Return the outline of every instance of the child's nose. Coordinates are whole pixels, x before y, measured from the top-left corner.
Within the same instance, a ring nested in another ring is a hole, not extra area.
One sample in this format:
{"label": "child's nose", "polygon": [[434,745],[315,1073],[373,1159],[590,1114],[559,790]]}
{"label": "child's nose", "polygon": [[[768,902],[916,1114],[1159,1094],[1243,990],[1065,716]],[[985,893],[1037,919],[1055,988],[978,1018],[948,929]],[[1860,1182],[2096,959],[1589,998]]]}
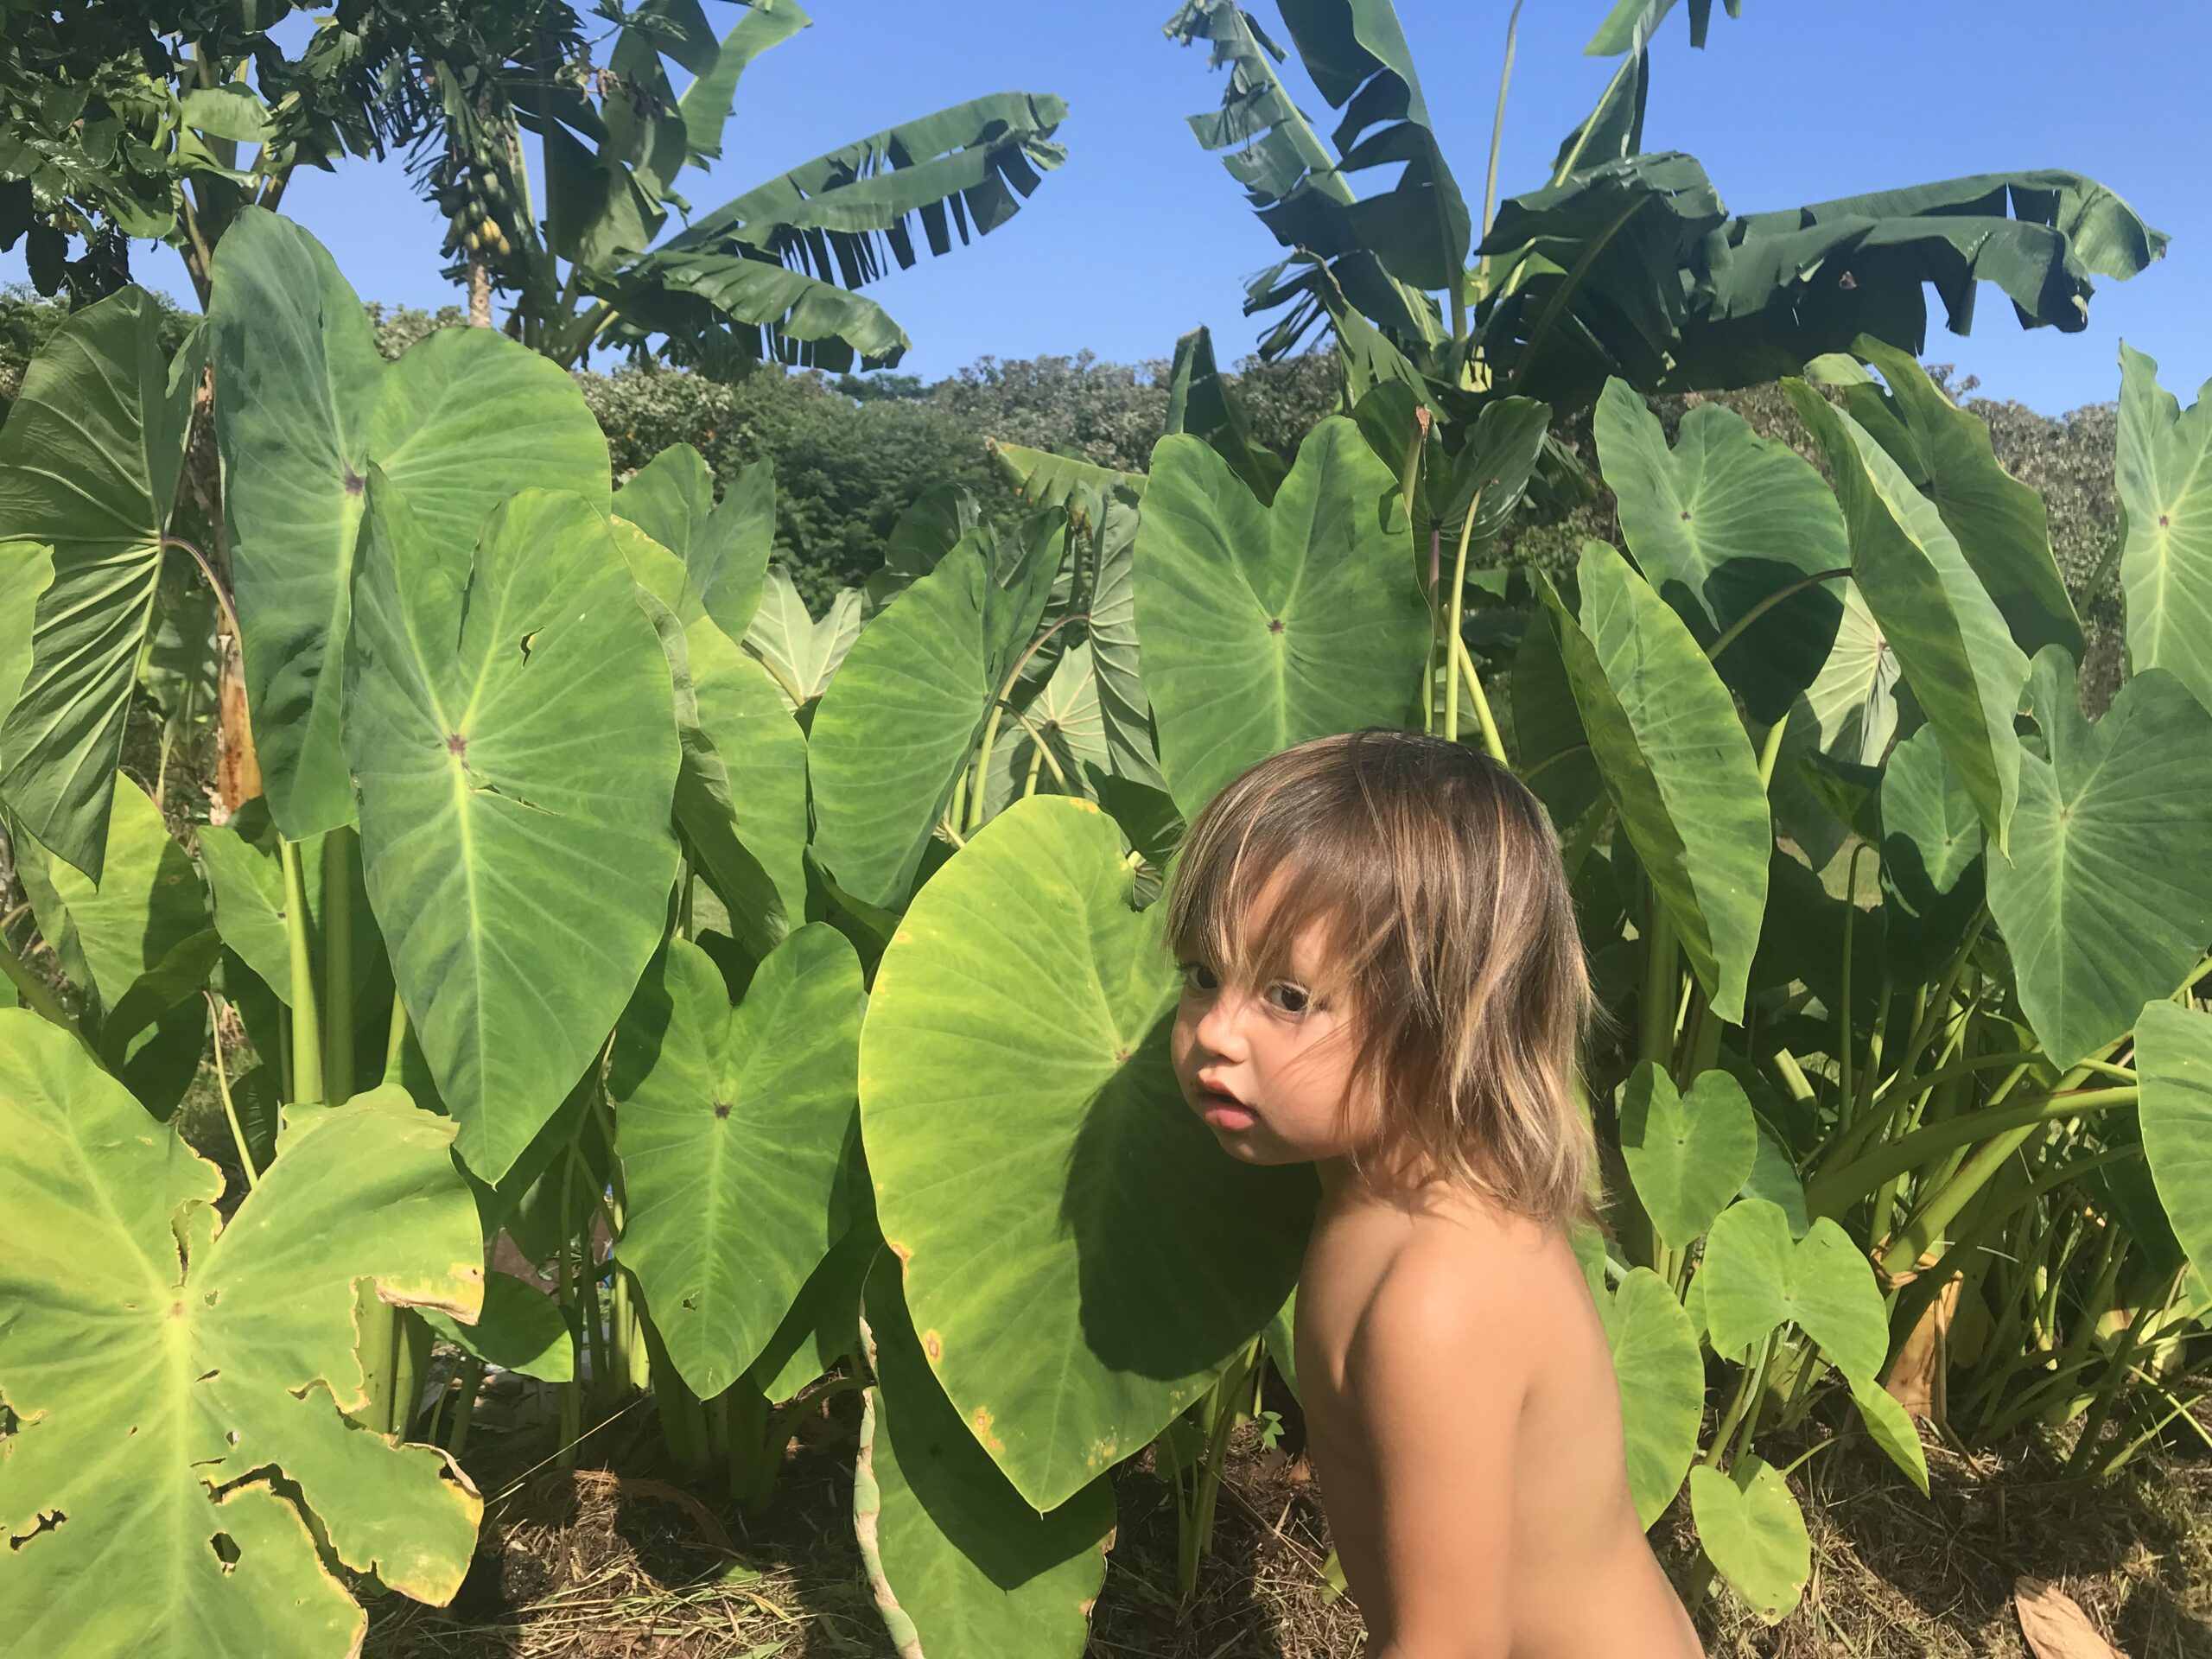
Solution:
{"label": "child's nose", "polygon": [[1246,999],[1224,988],[1215,995],[1195,1030],[1199,1043],[1209,1051],[1233,1062],[1245,1057],[1247,1044],[1243,1024]]}

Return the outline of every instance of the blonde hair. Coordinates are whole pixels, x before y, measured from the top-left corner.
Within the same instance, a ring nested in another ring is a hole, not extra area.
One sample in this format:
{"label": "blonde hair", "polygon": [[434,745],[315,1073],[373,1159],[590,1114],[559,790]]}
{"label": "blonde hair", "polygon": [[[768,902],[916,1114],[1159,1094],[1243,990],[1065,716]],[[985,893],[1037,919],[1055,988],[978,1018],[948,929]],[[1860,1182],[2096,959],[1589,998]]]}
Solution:
{"label": "blonde hair", "polygon": [[[1546,1224],[1596,1224],[1594,1135],[1576,1091],[1577,1050],[1592,1011],[1587,970],[1557,842],[1544,809],[1507,769],[1458,742],[1382,728],[1300,743],[1259,763],[1227,785],[1192,823],[1170,875],[1165,936],[1179,959],[1202,961],[1224,982],[1261,986],[1287,976],[1290,942],[1316,921],[1332,942],[1317,996],[1344,996],[1358,1039],[1349,1096],[1377,1103],[1376,1131],[1355,1146],[1360,1162],[1379,1154],[1400,1170],[1453,1180]],[[1286,879],[1257,934],[1245,925],[1259,893],[1279,870]]]}

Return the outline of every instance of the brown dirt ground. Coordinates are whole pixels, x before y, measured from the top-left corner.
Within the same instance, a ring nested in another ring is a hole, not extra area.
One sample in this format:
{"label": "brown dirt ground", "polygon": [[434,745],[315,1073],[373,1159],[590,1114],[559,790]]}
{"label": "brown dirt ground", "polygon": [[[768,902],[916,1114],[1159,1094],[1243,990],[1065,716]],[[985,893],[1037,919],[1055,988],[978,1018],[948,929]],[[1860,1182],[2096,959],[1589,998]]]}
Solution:
{"label": "brown dirt ground", "polygon": [[[792,1446],[771,1512],[750,1523],[711,1485],[687,1484],[664,1464],[650,1405],[636,1405],[585,1439],[575,1471],[538,1466],[552,1446],[548,1424],[484,1422],[468,1462],[488,1501],[473,1571],[450,1608],[432,1610],[391,1595],[372,1602],[368,1659],[890,1659],[847,1521],[857,1399],[835,1399]],[[2060,1446],[2031,1442],[1971,1461],[1930,1443],[1931,1499],[1924,1499],[1860,1436],[1820,1451],[1789,1476],[1808,1516],[1815,1570],[1801,1605],[1777,1625],[1765,1626],[1722,1584],[1697,1615],[1708,1653],[1720,1659],[2031,1659],[2010,1602],[2017,1574],[2044,1577],[2073,1597],[2127,1659],[2212,1659],[2212,1458],[2193,1436],[2153,1450],[2103,1490],[2073,1489],[2056,1479]],[[1358,1616],[1322,1583],[1326,1529],[1302,1462],[1260,1445],[1243,1431],[1220,1507],[1215,1555],[1190,1606],[1177,1595],[1173,1497],[1148,1469],[1131,1465],[1118,1476],[1119,1529],[1094,1619],[1093,1659],[1356,1659],[1363,1646]],[[1654,1529],[1655,1548],[1678,1583],[1688,1581],[1694,1551],[1686,1497]],[[1763,1436],[1761,1452],[1781,1465],[1827,1435],[1810,1421],[1798,1443]]]}

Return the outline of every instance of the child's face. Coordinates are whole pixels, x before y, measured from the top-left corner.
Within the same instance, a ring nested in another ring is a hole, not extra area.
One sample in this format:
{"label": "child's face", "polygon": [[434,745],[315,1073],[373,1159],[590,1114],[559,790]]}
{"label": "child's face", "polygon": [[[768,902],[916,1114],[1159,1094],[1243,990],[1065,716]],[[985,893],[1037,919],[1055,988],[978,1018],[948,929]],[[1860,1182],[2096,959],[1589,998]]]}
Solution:
{"label": "child's face", "polygon": [[[1171,1039],[1173,1059],[1186,1101],[1214,1132],[1223,1147],[1239,1160],[1262,1165],[1323,1160],[1351,1152],[1358,1116],[1346,1100],[1356,1039],[1349,1010],[1310,995],[1327,940],[1317,922],[1293,940],[1289,976],[1264,986],[1220,985],[1206,963],[1182,963],[1184,983]],[[1249,925],[1260,926],[1280,891],[1277,878],[1261,889]]]}

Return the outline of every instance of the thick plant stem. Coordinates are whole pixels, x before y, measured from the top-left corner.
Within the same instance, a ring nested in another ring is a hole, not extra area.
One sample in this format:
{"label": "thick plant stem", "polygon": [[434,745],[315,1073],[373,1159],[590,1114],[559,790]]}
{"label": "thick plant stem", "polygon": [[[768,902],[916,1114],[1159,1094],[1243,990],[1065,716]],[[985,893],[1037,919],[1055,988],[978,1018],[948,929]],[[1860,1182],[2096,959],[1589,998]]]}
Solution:
{"label": "thick plant stem", "polygon": [[1460,620],[1468,554],[1473,527],[1480,510],[1481,493],[1478,489],[1468,508],[1459,540],[1448,603],[1441,616],[1446,643],[1446,680],[1443,736],[1448,741],[1458,741],[1458,710],[1460,663],[1465,652],[1459,646]]}
{"label": "thick plant stem", "polygon": [[410,1432],[429,1347],[429,1328],[408,1309],[386,1307],[392,1332],[392,1351],[389,1432],[404,1440]]}
{"label": "thick plant stem", "polygon": [[1192,1485],[1189,1507],[1178,1516],[1183,1522],[1179,1541],[1179,1580],[1186,1601],[1195,1592],[1200,1559],[1211,1554],[1216,1510],[1229,1437],[1240,1416],[1243,1399],[1252,1369],[1259,1363],[1262,1345],[1257,1340],[1239,1355],[1207,1396],[1205,1416],[1208,1426],[1208,1444],[1202,1465],[1192,1473]]}
{"label": "thick plant stem", "polygon": [[[2139,1088],[2130,1085],[2062,1091],[2006,1107],[1984,1109],[1923,1127],[1816,1180],[1807,1192],[1808,1212],[1814,1217],[1839,1215],[1897,1173],[1911,1169],[1936,1154],[1980,1141],[1987,1141],[1953,1184],[1960,1185],[1985,1154],[1993,1154],[1999,1164],[2037,1127],[2056,1118],[2137,1103]],[[1930,1224],[1936,1229],[1949,1217],[1948,1214]]]}
{"label": "thick plant stem", "polygon": [[336,1103],[350,1098],[353,1091],[353,1055],[350,856],[356,832],[342,825],[327,833],[323,848],[325,980],[325,1056],[323,1073],[326,1090]]}
{"label": "thick plant stem", "polygon": [[[571,1145],[571,1154],[563,1163],[561,1192],[560,1225],[561,1232],[556,1251],[556,1297],[570,1331],[577,1358],[572,1372],[580,1374],[582,1369],[582,1344],[579,1338],[582,1326],[576,1313],[576,1298],[572,1282],[569,1254],[572,1239],[569,1229],[574,1209],[573,1179],[575,1163]],[[573,1373],[569,1381],[556,1385],[560,1394],[560,1440],[556,1454],[556,1466],[564,1471],[575,1468],[575,1450],[580,1429],[580,1383]]]}
{"label": "thick plant stem", "polygon": [[319,1103],[325,1097],[321,1065],[322,1051],[307,921],[307,908],[297,844],[279,837],[279,849],[286,894],[285,924],[290,967],[291,1017],[292,1100],[302,1103]]}
{"label": "thick plant stem", "polygon": [[459,1381],[459,1391],[447,1440],[447,1451],[458,1459],[466,1449],[478,1395],[481,1389],[485,1370],[484,1362],[470,1355],[462,1363]]}
{"label": "thick plant stem", "polygon": [[1487,696],[1464,640],[1455,631],[1452,641],[1483,736],[1486,752],[1499,766],[1510,767],[1510,762]]}
{"label": "thick plant stem", "polygon": [[748,1514],[759,1514],[767,1507],[781,1464],[783,1446],[773,1440],[775,1416],[769,1401],[748,1373],[737,1380],[722,1397],[727,1414],[729,1488],[732,1498]]}
{"label": "thick plant stem", "polygon": [[381,1081],[385,1084],[397,1084],[401,1078],[404,1040],[408,1024],[404,1001],[395,987]]}
{"label": "thick plant stem", "polygon": [[1678,951],[1673,922],[1662,898],[1646,880],[1644,976],[1639,1009],[1639,1058],[1667,1068],[1672,1053]]}

